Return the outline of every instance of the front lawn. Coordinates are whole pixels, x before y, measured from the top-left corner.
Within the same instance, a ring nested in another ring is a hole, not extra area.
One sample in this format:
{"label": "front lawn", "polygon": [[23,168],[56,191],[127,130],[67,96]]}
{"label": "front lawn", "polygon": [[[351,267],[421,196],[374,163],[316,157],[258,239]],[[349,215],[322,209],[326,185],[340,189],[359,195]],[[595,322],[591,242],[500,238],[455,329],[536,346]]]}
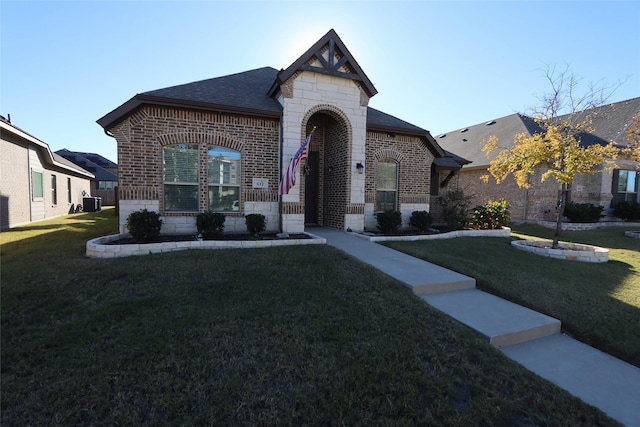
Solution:
{"label": "front lawn", "polygon": [[425,304],[400,283],[327,245],[262,249],[188,251],[108,260],[84,258],[84,244],[89,239],[117,232],[112,209],[97,213],[83,213],[0,233],[2,263],[1,422],[3,426],[46,425],[555,425],[617,425],[601,412],[529,372],[475,336],[471,331]]}
{"label": "front lawn", "polygon": [[[387,242],[387,246],[476,278],[478,287],[561,320],[564,331],[578,339],[640,367],[640,240],[624,236],[625,227],[613,227],[598,230],[579,232],[563,232],[560,240],[602,246],[610,249],[610,262],[603,264],[595,264],[551,259],[517,250],[509,245],[511,239],[478,237],[416,242]],[[512,227],[512,239],[530,238],[552,238],[553,230],[534,225],[524,225]]]}

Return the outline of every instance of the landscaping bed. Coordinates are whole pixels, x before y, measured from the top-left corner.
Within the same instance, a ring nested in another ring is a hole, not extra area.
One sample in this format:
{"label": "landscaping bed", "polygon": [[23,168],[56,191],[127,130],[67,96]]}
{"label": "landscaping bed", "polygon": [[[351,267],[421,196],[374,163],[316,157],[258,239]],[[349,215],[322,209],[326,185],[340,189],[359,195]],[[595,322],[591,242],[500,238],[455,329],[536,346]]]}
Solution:
{"label": "landscaping bed", "polygon": [[[640,329],[637,322],[640,317],[640,241],[626,237],[623,229],[612,227],[586,231],[565,231],[562,235],[563,241],[577,242],[609,249],[609,263],[581,263],[538,256],[511,248],[511,239],[467,238],[418,242],[389,242],[385,245],[476,279],[479,288],[562,321],[563,331],[582,341],[628,362],[640,367]],[[551,238],[555,230],[529,224],[512,226],[512,239],[538,240]]]}

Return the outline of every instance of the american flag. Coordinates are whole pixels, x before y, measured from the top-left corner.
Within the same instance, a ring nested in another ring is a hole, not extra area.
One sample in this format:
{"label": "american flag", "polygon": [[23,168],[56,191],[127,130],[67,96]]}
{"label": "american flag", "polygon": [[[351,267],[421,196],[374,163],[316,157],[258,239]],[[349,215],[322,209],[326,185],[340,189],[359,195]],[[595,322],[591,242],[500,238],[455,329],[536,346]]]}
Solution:
{"label": "american flag", "polygon": [[314,127],[310,134],[302,141],[300,147],[291,161],[288,168],[285,171],[282,177],[279,187],[279,195],[287,194],[291,188],[295,185],[296,177],[296,173],[299,163],[307,158],[306,151],[307,146],[316,128]]}

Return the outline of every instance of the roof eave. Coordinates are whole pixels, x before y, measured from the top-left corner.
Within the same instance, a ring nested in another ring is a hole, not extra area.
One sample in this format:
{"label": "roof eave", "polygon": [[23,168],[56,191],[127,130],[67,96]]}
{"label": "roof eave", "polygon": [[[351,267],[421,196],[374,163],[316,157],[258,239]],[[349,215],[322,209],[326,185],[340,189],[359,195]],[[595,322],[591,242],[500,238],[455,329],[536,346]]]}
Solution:
{"label": "roof eave", "polygon": [[183,100],[138,94],[120,106],[97,121],[106,131],[111,128],[117,123],[144,105],[152,105],[181,108],[193,108],[201,110],[225,113],[231,113],[262,117],[280,118],[282,113],[269,110],[257,109],[240,107],[187,100]]}
{"label": "roof eave", "polygon": [[430,151],[435,157],[445,157],[445,152],[439,145],[428,131],[420,128],[412,129],[390,126],[371,124],[367,124],[367,131],[378,131],[390,133],[403,134],[413,136],[417,136],[423,139],[423,140]]}
{"label": "roof eave", "polygon": [[44,155],[44,159],[50,164],[59,168],[64,169],[89,178],[94,178],[94,175],[87,171],[79,167],[73,167],[60,162],[55,159],[54,154],[51,150],[48,144],[42,141],[30,134],[12,125],[0,121],[0,127],[4,129],[7,132],[12,133],[20,138],[29,142],[37,147]]}

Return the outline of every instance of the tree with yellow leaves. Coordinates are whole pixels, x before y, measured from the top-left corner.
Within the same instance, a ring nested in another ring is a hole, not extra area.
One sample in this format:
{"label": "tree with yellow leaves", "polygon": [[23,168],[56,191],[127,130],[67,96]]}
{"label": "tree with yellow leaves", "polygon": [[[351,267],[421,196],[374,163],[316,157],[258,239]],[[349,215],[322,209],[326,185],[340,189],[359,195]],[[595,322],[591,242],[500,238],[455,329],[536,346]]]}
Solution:
{"label": "tree with yellow leaves", "polygon": [[[592,115],[595,107],[603,105],[612,91],[610,87],[591,88],[585,95],[578,97],[576,91],[579,80],[566,69],[558,74],[554,68],[547,67],[546,76],[551,86],[551,92],[538,99],[542,102],[532,115],[542,130],[533,134],[523,133],[516,135],[513,145],[500,151],[490,163],[488,170],[499,184],[511,174],[519,187],[530,187],[529,179],[539,171],[541,183],[552,178],[559,184],[557,203],[556,229],[552,247],[557,249],[565,207],[565,203],[571,183],[578,174],[592,174],[605,169],[612,169],[619,150],[613,143],[587,145],[581,144],[581,135],[591,132]],[[492,135],[482,149],[488,155],[498,147],[498,139]]]}
{"label": "tree with yellow leaves", "polygon": [[627,131],[627,140],[623,150],[624,153],[637,162],[640,162],[640,113],[634,117],[632,122]]}

